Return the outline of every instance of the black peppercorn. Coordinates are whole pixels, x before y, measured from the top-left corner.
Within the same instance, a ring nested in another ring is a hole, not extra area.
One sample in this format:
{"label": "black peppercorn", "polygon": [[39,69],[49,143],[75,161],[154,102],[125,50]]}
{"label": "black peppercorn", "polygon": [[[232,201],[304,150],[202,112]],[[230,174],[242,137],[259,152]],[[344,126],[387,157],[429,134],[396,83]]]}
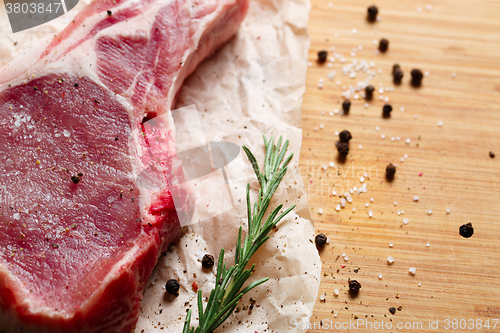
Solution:
{"label": "black peppercorn", "polygon": [[386,176],[389,180],[393,179],[396,172],[396,168],[391,162],[386,168]]}
{"label": "black peppercorn", "polygon": [[348,114],[350,110],[351,104],[352,103],[348,100],[344,100],[342,104],[342,109],[343,107],[344,114]]}
{"label": "black peppercorn", "polygon": [[390,117],[390,115],[392,111],[392,106],[389,104],[385,104],[383,107],[383,117],[386,118]]}
{"label": "black peppercorn", "polygon": [[384,38],[380,40],[379,44],[379,48],[380,52],[386,52],[388,49],[389,41],[386,39]]}
{"label": "black peppercorn", "polygon": [[169,279],[171,280],[168,280],[165,286],[167,292],[172,295],[177,295],[178,292],[180,288],[180,285],[177,280],[173,279]]}
{"label": "black peppercorn", "polygon": [[324,51],[319,51],[318,54],[318,61],[319,63],[323,63],[327,60],[328,52],[323,50]]}
{"label": "black peppercorn", "polygon": [[361,288],[361,284],[358,281],[354,280],[350,280],[350,279],[348,280],[349,286],[349,291],[352,293],[358,293],[360,288]]}
{"label": "black peppercorn", "polygon": [[317,246],[321,247],[325,245],[327,241],[327,236],[321,233],[315,237],[315,242]]}
{"label": "black peppercorn", "polygon": [[494,152],[490,151],[489,154],[490,158],[494,158],[495,156]]}
{"label": "black peppercorn", "polygon": [[393,80],[395,84],[400,84],[404,75],[401,69],[398,68],[393,71]]}
{"label": "black peppercorn", "polygon": [[340,142],[345,142],[345,143],[349,142],[352,138],[352,136],[350,132],[346,130],[343,130],[343,131],[339,133],[339,136]]}
{"label": "black peppercorn", "polygon": [[206,254],[205,254],[202,260],[202,267],[206,269],[211,269],[214,265],[214,258],[212,255]]}
{"label": "black peppercorn", "polygon": [[80,179],[81,178],[77,175],[73,175],[75,176],[71,176],[71,179],[74,184],[75,184],[79,183]]}
{"label": "black peppercorn", "polygon": [[459,231],[460,235],[465,238],[469,238],[473,235],[474,231],[471,223],[470,222],[460,226]]}
{"label": "black peppercorn", "polygon": [[366,100],[371,100],[373,97],[373,93],[375,89],[372,85],[368,85],[365,89],[365,96]]}
{"label": "black peppercorn", "polygon": [[411,72],[411,76],[412,78],[411,82],[414,87],[419,87],[421,84],[423,78],[423,74],[421,70],[417,69],[413,69]]}
{"label": "black peppercorn", "polygon": [[341,142],[337,145],[337,149],[340,156],[343,157],[347,156],[349,152],[349,147],[347,143]]}
{"label": "black peppercorn", "polygon": [[379,9],[375,6],[373,5],[367,8],[368,15],[368,21],[373,22],[375,22],[377,18],[378,10]]}
{"label": "black peppercorn", "polygon": [[394,307],[390,307],[389,310],[390,313],[394,315],[396,312],[396,308]]}

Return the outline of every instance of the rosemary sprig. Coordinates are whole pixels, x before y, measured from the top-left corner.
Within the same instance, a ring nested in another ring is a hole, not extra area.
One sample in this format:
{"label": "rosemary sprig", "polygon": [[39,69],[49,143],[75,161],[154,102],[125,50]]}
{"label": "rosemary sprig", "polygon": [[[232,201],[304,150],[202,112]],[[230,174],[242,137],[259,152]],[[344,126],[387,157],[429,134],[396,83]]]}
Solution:
{"label": "rosemary sprig", "polygon": [[203,310],[202,291],[198,290],[197,298],[199,318],[199,325],[195,328],[190,326],[191,318],[191,310],[188,311],[184,326],[183,333],[210,333],[218,327],[232,314],[243,295],[268,280],[268,277],[251,283],[243,289],[243,286],[253,273],[255,264],[249,269],[245,269],[252,256],[269,237],[270,232],[284,216],[288,214],[295,206],[290,207],[278,216],[279,211],[283,208],[282,203],[274,209],[263,223],[264,216],[267,210],[273,195],[287,171],[287,167],[293,155],[292,153],[283,161],[289,143],[287,140],[282,147],[282,138],[279,139],[278,144],[274,146],[274,136],[268,140],[264,135],[264,141],[266,153],[264,167],[264,172],[261,172],[255,157],[247,147],[242,146],[260,183],[259,195],[252,209],[250,202],[250,188],[248,183],[246,190],[248,217],[248,232],[242,244],[242,227],[240,227],[236,247],[234,266],[227,268],[224,262],[224,249],[221,249],[218,261],[215,287],[210,293],[207,305]]}

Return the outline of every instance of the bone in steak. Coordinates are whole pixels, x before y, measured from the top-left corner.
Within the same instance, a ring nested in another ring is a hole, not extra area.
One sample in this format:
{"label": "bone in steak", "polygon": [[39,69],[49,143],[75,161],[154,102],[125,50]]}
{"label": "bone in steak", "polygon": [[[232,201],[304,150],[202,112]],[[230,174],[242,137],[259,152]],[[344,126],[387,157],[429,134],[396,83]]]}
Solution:
{"label": "bone in steak", "polygon": [[179,235],[180,226],[169,189],[169,175],[176,167],[167,163],[158,175],[167,185],[160,190],[141,188],[135,181],[137,174],[156,158],[167,161],[175,154],[174,129],[167,117],[162,126],[150,126],[142,120],[161,115],[168,115],[182,82],[206,56],[210,55],[236,32],[248,8],[248,0],[97,0],[82,10],[68,27],[56,36],[27,48],[24,53],[0,69],[0,332],[131,332],[137,320],[142,292],[159,255]]}

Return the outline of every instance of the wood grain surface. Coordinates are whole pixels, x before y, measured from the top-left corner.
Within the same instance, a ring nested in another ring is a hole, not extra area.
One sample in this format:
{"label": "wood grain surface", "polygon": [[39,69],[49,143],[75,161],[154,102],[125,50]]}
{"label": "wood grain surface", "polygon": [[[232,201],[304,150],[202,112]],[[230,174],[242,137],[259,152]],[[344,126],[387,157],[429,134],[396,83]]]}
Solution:
{"label": "wood grain surface", "polygon": [[[309,29],[311,41],[306,93],[303,104],[303,143],[300,164],[317,230],[329,236],[330,242],[321,252],[323,271],[320,292],[326,300],[317,300],[309,332],[336,331],[371,332],[493,332],[500,330],[500,239],[500,1],[440,1],[380,0],[376,2],[381,20],[373,24],[366,21],[366,9],[374,2],[361,0],[312,0]],[[382,70],[369,81],[377,89],[367,109],[365,99],[351,97],[352,107],[349,115],[329,114],[341,108],[343,88],[368,78],[367,72],[359,71],[353,79],[342,74],[342,67],[352,62],[351,51],[359,46],[354,59],[376,64],[370,71]],[[359,179],[365,170],[368,174],[366,194],[352,194],[353,202],[336,212],[341,193],[361,184]],[[345,129],[351,132],[350,152],[345,163],[338,162],[335,144],[339,137],[334,134]],[[336,59],[331,68],[317,63],[317,52],[332,49],[345,56],[345,64]],[[390,118],[383,120],[378,88],[394,87],[394,91],[384,92],[394,109]],[[420,88],[410,87],[410,72],[414,67],[429,72]],[[391,71],[393,63],[400,63],[404,73],[403,83],[397,87],[392,82]],[[384,37],[390,41],[388,53],[376,55],[373,41]],[[385,180],[385,167],[390,162],[397,163],[396,178],[391,184]],[[467,239],[459,236],[459,226],[471,221],[475,235]],[[357,296],[348,294],[348,278],[358,280],[363,286]],[[325,75],[333,70],[337,73],[332,82]],[[322,166],[332,161],[336,164],[325,171]],[[391,266],[386,262],[389,255],[396,260]],[[324,88],[318,89],[319,79],[324,79]],[[388,309],[401,307],[393,316]],[[417,268],[414,275],[409,273],[410,266]],[[498,154],[490,159],[490,150]]]}

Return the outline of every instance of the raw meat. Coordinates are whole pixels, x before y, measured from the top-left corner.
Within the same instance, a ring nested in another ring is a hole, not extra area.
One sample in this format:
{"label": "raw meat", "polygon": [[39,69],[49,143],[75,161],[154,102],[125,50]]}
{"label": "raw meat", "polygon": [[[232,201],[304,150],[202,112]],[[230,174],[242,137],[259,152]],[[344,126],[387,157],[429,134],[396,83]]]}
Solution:
{"label": "raw meat", "polygon": [[[92,3],[76,16],[72,24],[54,38],[30,47],[20,56],[0,70],[0,332],[131,332],[137,319],[142,292],[159,255],[179,235],[180,226],[169,189],[170,177],[180,169],[175,163],[175,129],[167,116],[154,125],[144,121],[160,115],[168,115],[182,82],[201,61],[234,35],[248,8],[247,0],[100,0]],[[153,164],[166,185],[159,189],[138,186],[136,179],[140,172]]]}

